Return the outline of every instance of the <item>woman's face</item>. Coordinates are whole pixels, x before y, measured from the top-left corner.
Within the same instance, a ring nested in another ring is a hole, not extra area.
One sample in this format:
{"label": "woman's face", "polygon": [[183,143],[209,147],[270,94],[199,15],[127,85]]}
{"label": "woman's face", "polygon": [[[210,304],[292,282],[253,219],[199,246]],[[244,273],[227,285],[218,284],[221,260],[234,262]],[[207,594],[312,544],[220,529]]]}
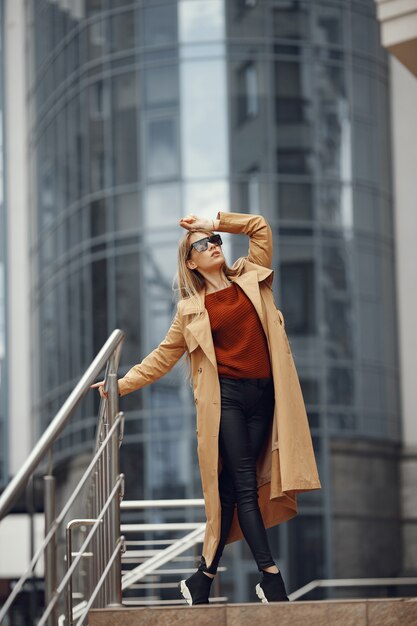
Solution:
{"label": "woman's face", "polygon": [[[203,272],[218,271],[223,265],[225,261],[221,246],[210,243],[208,243],[207,249],[201,252],[197,252],[193,247],[191,249],[187,263],[188,269],[196,269]],[[190,235],[189,241],[190,245],[195,242],[205,238],[209,235],[203,232],[195,232]]]}

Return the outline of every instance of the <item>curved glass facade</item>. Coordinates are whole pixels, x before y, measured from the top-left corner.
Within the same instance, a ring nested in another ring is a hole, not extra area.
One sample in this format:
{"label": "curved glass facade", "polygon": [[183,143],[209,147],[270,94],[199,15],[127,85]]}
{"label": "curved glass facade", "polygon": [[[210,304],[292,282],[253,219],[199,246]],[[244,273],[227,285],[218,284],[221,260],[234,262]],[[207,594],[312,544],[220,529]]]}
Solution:
{"label": "curved glass facade", "polygon": [[[397,441],[399,437],[398,376],[391,193],[387,62],[378,40],[373,1],[173,0],[130,2],[119,0],[28,0],[31,61],[30,82],[32,197],[38,227],[31,252],[37,273],[33,288],[34,311],[39,318],[39,395],[33,408],[42,429],[69,393],[77,378],[116,326],[127,333],[120,373],[145,356],[163,338],[175,310],[171,290],[179,236],[178,218],[190,212],[214,217],[219,209],[265,214],[275,231],[275,299],[283,311],[308,410],[324,490],[301,495],[299,517],[269,532],[274,552],[293,589],[314,578],[332,576],[332,548],[328,540],[330,522],[328,442],[333,435]],[[127,418],[124,458],[128,498],[186,497],[200,495],[200,485],[195,451],[194,410],[183,367],[179,365],[167,377],[120,402]],[[248,600],[255,574],[252,557],[243,541],[230,548],[224,558],[237,561],[231,572],[242,572],[237,581],[224,574],[225,593],[235,600]],[[90,395],[75,427],[63,437],[60,454],[67,459],[83,449],[97,411],[97,397]],[[229,259],[246,252],[247,241],[237,236],[227,240]]]}

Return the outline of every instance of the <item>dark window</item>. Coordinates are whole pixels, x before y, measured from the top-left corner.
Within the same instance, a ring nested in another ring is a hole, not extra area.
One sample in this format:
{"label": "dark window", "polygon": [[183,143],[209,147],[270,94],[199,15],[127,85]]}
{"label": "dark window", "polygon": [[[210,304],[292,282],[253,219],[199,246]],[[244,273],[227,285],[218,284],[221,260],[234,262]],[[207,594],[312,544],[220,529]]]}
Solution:
{"label": "dark window", "polygon": [[240,124],[258,115],[259,109],[258,79],[256,65],[253,63],[246,63],[243,67],[238,70],[238,75],[237,79],[238,85],[238,123]]}
{"label": "dark window", "polygon": [[284,262],[281,267],[282,295],[283,310],[288,334],[292,334],[303,335],[313,333],[315,328],[315,302],[314,279],[314,269],[312,261],[301,261],[297,262]]}

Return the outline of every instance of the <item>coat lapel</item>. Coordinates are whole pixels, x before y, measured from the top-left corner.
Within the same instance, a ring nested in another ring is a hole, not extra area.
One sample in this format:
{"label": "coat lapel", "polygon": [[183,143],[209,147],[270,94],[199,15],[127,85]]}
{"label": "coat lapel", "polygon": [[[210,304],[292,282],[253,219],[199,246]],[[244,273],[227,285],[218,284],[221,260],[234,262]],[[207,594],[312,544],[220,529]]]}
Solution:
{"label": "coat lapel", "polygon": [[[195,316],[191,320],[186,326],[186,336],[189,332],[196,343],[195,346],[199,345],[215,368],[217,370],[217,362],[214,347],[209,317],[204,304],[205,294],[205,290],[202,290],[199,294],[185,302],[183,312],[186,315],[191,315]],[[187,341],[190,351],[195,348],[191,345],[192,341]]]}

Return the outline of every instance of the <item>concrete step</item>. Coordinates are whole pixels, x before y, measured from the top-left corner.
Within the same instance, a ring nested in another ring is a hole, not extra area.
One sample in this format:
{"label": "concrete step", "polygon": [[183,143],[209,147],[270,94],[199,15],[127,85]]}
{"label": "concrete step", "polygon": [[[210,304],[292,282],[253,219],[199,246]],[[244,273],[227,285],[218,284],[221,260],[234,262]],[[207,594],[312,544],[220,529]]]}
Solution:
{"label": "concrete step", "polygon": [[89,615],[89,626],[251,626],[258,624],[289,626],[417,626],[417,598],[388,598],[386,599],[326,600],[318,601],[296,601],[288,603],[257,604],[253,603],[242,604],[208,605],[173,607],[131,608],[92,610]]}

